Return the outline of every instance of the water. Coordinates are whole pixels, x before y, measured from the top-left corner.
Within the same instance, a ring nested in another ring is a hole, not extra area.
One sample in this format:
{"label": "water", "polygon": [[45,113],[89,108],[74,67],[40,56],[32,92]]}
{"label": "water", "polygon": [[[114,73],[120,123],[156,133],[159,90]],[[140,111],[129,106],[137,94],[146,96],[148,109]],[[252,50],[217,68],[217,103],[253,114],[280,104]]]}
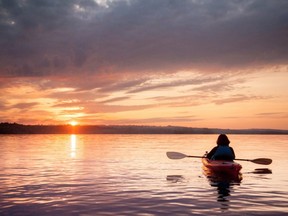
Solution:
{"label": "water", "polygon": [[[191,155],[202,155],[206,150],[210,150],[214,145],[217,135],[2,135],[0,145],[0,215],[70,215],[74,216],[107,215],[288,215],[288,186],[287,165],[288,135],[229,135],[231,145],[235,150],[237,158],[246,158],[251,159],[266,157],[273,159],[273,163],[268,166],[259,165],[251,162],[242,162],[242,182],[212,181],[203,174],[201,160],[196,158],[187,158],[180,160],[171,160],[166,157],[166,151],[176,151]],[[273,173],[253,173],[258,168],[267,169]]]}

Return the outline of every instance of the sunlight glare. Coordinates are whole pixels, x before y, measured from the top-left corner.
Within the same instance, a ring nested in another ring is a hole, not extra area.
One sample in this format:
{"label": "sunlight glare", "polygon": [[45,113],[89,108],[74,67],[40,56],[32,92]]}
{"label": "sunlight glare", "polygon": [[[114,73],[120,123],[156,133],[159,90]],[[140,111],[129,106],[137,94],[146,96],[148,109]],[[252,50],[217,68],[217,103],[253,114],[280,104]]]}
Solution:
{"label": "sunlight glare", "polygon": [[78,122],[74,121],[72,121],[69,123],[71,126],[75,126],[78,125]]}

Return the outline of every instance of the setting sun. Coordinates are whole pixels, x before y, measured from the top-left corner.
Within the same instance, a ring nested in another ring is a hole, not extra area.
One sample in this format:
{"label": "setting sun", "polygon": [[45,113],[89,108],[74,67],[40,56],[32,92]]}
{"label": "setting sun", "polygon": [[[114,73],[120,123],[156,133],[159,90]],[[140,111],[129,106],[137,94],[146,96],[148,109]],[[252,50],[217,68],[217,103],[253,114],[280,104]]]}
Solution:
{"label": "setting sun", "polygon": [[74,121],[72,121],[68,123],[72,126],[74,126],[78,125],[78,122]]}

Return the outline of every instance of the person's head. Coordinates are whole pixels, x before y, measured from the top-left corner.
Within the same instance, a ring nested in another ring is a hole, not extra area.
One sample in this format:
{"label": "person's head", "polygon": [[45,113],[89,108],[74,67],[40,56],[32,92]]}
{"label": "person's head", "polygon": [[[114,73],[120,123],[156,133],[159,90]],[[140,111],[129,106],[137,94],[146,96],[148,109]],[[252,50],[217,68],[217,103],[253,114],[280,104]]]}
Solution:
{"label": "person's head", "polygon": [[216,141],[217,145],[228,146],[230,142],[228,138],[225,134],[221,134],[218,136],[217,143]]}

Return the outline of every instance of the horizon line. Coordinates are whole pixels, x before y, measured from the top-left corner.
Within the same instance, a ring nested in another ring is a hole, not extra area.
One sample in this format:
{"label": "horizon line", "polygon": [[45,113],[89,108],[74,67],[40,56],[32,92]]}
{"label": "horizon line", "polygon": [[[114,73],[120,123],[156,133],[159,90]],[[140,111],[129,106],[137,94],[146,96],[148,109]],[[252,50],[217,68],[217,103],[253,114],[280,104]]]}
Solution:
{"label": "horizon line", "polygon": [[72,125],[68,123],[64,124],[26,124],[14,122],[0,122],[0,126],[2,124],[8,124],[13,125],[13,124],[17,125],[28,126],[68,126],[76,128],[76,127],[95,126],[101,126],[110,127],[114,126],[119,127],[143,127],[166,128],[170,127],[188,129],[201,129],[220,130],[239,131],[252,130],[250,131],[257,130],[262,130],[277,131],[281,131],[288,132],[288,129],[284,129],[266,128],[244,128],[240,129],[240,128],[235,129],[225,128],[203,127],[182,126],[172,125],[160,126],[162,125],[149,125],[129,124],[82,124]]}

